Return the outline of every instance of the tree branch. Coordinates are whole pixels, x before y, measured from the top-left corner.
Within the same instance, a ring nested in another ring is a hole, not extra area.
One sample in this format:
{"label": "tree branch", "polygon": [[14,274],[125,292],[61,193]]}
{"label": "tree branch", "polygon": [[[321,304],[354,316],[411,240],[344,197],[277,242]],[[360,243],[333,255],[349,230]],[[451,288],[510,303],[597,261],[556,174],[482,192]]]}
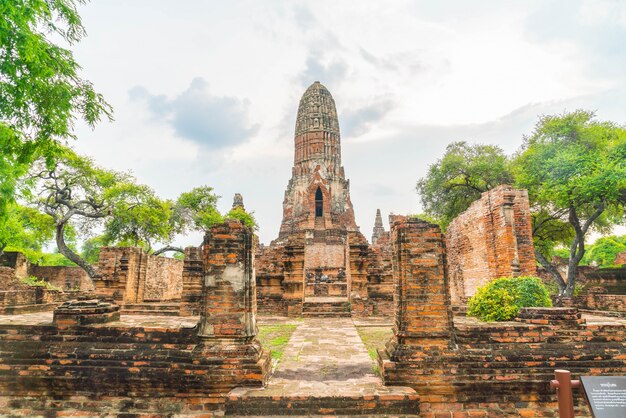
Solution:
{"label": "tree branch", "polygon": [[157,256],[165,252],[172,251],[177,252],[184,253],[184,249],[179,247],[167,246],[166,246],[154,252],[152,255]]}

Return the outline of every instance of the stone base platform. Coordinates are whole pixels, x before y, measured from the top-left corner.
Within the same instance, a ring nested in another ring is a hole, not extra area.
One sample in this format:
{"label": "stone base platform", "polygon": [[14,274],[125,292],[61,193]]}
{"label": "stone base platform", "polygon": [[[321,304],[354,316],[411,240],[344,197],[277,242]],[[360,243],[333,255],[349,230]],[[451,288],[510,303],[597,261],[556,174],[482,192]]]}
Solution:
{"label": "stone base platform", "polygon": [[134,315],[145,315],[174,316],[180,316],[180,303],[152,302],[144,302],[146,303],[124,304],[122,307],[121,314]]}
{"label": "stone base platform", "polygon": [[322,297],[317,296],[305,298],[303,305],[302,312],[302,317],[351,317],[351,308],[347,297],[332,297],[328,296]]}
{"label": "stone base platform", "polygon": [[391,388],[383,393],[367,395],[342,395],[330,396],[293,395],[275,396],[271,395],[257,396],[250,396],[249,391],[242,388],[232,391],[227,399],[225,416],[310,416],[315,415],[326,416],[330,415],[363,416],[379,415],[387,416],[391,415],[418,416],[419,407],[418,402],[419,397],[412,389],[410,394],[407,388]]}

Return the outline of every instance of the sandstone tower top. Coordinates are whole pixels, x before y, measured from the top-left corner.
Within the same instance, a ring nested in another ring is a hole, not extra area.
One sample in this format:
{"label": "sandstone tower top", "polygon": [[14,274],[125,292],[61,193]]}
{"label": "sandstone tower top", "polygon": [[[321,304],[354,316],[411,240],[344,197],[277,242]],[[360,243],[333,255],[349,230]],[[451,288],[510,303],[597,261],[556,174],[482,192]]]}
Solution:
{"label": "sandstone tower top", "polygon": [[339,124],[334,100],[327,88],[318,81],[307,88],[300,101],[296,120],[295,133],[295,157],[294,162],[296,166],[311,160],[330,162],[339,166],[341,157]]}
{"label": "sandstone tower top", "polygon": [[294,136],[294,164],[283,202],[283,217],[278,242],[285,242],[299,232],[316,230],[320,244],[325,233],[336,238],[358,230],[354,217],[354,213],[349,192],[349,182],[345,177],[344,169],[341,165],[341,149],[339,124],[335,102],[328,89],[317,80],[306,89],[299,103]]}

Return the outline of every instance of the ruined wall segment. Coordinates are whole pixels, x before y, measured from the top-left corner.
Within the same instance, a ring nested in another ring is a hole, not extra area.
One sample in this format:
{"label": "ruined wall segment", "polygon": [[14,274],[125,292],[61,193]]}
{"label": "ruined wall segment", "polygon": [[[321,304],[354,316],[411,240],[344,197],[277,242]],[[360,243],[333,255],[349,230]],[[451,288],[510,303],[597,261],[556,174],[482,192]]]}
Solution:
{"label": "ruined wall segment", "polygon": [[[623,337],[624,321],[587,322],[576,308],[523,308],[515,321],[486,324],[476,319],[462,316],[452,317],[443,238],[437,226],[420,220],[395,217],[392,226],[393,262],[396,311],[394,335],[383,350],[378,350],[379,365],[385,385],[411,386],[420,395],[420,416],[431,418],[441,416],[531,416],[552,413],[556,409],[554,390],[548,385],[556,368],[570,370],[575,377],[586,374],[605,375],[623,375],[626,371],[626,359],[622,354],[626,348],[626,342]],[[588,415],[581,397],[577,397],[577,409]]]}
{"label": "ruined wall segment", "polygon": [[183,261],[146,254],[140,247],[101,247],[98,267],[99,277],[94,280],[96,296],[113,301],[121,305],[126,304],[134,304],[152,301],[178,301],[181,297],[183,285]]}
{"label": "ruined wall segment", "polygon": [[[253,246],[252,232],[236,220],[211,228],[206,235],[202,256],[202,271],[203,279],[199,322],[194,318],[179,318],[175,321],[156,319],[139,320],[135,318],[125,322],[119,306],[109,301],[95,300],[68,301],[55,310],[53,320],[35,318],[33,323],[23,324],[4,321],[0,326],[0,415],[9,415],[14,409],[26,416],[81,414],[91,416],[125,414],[147,416],[189,416],[194,415],[212,416],[211,411],[222,409],[231,390],[241,386],[261,387],[269,377],[270,353],[262,349],[257,338]],[[132,250],[119,253],[133,263],[140,263],[138,252]]]}
{"label": "ruined wall segment", "polygon": [[454,304],[462,304],[465,299],[473,295],[477,288],[498,277],[529,275],[537,275],[532,236],[531,218],[527,191],[515,189],[508,185],[502,185],[482,194],[481,198],[473,203],[470,207],[451,222],[446,233],[447,258],[450,275],[451,296]]}
{"label": "ruined wall segment", "polygon": [[200,310],[202,294],[203,279],[204,275],[203,270],[203,265],[202,246],[198,247],[187,247],[184,251],[184,258],[182,274],[182,285],[180,311],[180,316],[194,316],[200,314]]}

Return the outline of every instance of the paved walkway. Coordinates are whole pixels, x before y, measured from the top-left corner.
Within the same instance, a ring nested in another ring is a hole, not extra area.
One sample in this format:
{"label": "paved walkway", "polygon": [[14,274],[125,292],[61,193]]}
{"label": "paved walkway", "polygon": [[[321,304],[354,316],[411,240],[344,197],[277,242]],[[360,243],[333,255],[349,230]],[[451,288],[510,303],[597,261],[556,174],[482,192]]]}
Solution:
{"label": "paved walkway", "polygon": [[239,395],[252,396],[339,396],[358,396],[415,393],[409,388],[385,387],[375,372],[376,365],[369,355],[357,332],[351,318],[306,318],[293,333],[280,361],[266,388],[258,389],[242,389]]}

